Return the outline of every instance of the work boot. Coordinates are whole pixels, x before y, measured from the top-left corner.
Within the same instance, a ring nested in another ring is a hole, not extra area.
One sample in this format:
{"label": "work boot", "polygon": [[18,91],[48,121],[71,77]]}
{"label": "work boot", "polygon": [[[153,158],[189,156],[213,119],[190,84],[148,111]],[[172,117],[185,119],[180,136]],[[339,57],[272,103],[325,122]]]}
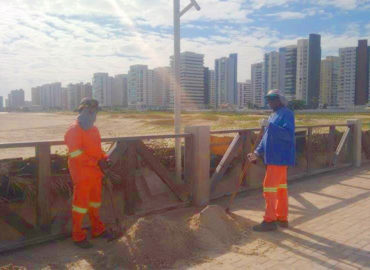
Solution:
{"label": "work boot", "polygon": [[102,238],[104,239],[109,238],[111,237],[111,233],[108,231],[107,230],[103,231],[101,234],[97,235],[95,235],[91,236],[95,239],[98,238]]}
{"label": "work boot", "polygon": [[93,245],[86,239],[82,240],[84,241],[75,242],[73,243],[77,246],[83,249],[88,249],[93,247]]}
{"label": "work boot", "polygon": [[278,226],[284,228],[288,228],[289,226],[289,222],[286,220],[279,220],[276,222]]}
{"label": "work boot", "polygon": [[262,232],[273,231],[277,230],[277,226],[275,222],[269,222],[263,221],[262,223],[253,227],[253,230],[257,232]]}

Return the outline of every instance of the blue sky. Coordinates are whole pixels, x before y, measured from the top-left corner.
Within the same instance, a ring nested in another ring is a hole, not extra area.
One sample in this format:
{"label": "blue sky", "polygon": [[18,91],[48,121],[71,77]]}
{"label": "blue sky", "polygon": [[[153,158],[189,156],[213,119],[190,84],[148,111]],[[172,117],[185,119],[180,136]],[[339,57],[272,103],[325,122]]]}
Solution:
{"label": "blue sky", "polygon": [[[93,72],[108,72],[112,75],[126,73],[131,64],[148,64],[150,68],[169,65],[169,56],[173,53],[172,36],[172,0],[16,0],[10,1],[0,0],[0,95],[6,95],[11,89],[25,88],[28,98],[31,87],[60,80],[64,84],[91,81]],[[182,19],[182,49],[205,54],[205,65],[214,68],[214,59],[233,53],[238,53],[239,57],[238,81],[243,81],[250,78],[250,64],[261,61],[264,53],[283,46],[295,44],[297,39],[307,37],[309,33],[318,33],[322,35],[323,56],[337,54],[340,47],[355,46],[359,38],[366,38],[370,40],[370,0],[198,0],[201,11],[191,10]],[[181,0],[182,6],[188,4],[189,0]]]}

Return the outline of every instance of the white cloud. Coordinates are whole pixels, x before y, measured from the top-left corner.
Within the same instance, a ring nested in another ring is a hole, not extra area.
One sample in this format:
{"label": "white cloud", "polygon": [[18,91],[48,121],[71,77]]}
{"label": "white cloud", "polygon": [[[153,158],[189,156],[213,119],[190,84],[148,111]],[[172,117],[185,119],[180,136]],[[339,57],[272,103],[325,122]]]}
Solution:
{"label": "white cloud", "polygon": [[295,0],[249,0],[251,8],[256,9],[260,9],[264,7],[268,7],[268,8],[272,7],[281,6],[289,7],[289,4],[294,2],[299,3],[308,3],[311,7],[318,6],[333,6],[340,9],[349,10],[355,9],[360,7],[370,9],[369,0],[307,0],[303,1]]}
{"label": "white cloud", "polygon": [[267,14],[266,16],[276,17],[280,19],[281,20],[300,19],[301,19],[305,18],[308,14],[303,13],[299,12],[285,11],[283,12],[282,12]]}
{"label": "white cloud", "polygon": [[370,33],[370,23],[365,26],[366,30]]}
{"label": "white cloud", "polygon": [[325,32],[321,33],[322,37],[322,44],[323,56],[332,55],[338,55],[338,49],[345,47],[356,47],[359,39],[370,39],[370,32],[366,35],[360,35],[360,25],[353,23],[348,26],[346,30],[343,34],[337,35],[331,34],[333,33]]}
{"label": "white cloud", "polygon": [[295,2],[298,0],[250,0],[250,6],[254,9],[260,9],[264,7],[268,7],[281,6],[286,5],[291,2]]}
{"label": "white cloud", "polygon": [[[28,94],[31,87],[45,83],[60,81],[64,84],[91,80],[93,73],[102,71],[114,74],[126,73],[132,64],[148,64],[150,68],[169,65],[169,57],[173,51],[172,29],[168,26],[172,24],[171,14],[172,6],[168,0],[109,0],[92,1],[82,0],[78,1],[66,0],[53,1],[45,0],[14,1],[10,3],[0,0],[0,96],[12,89],[24,88]],[[193,10],[186,14],[183,19],[183,27],[208,30],[213,34],[205,37],[189,38],[182,38],[182,50],[196,51],[205,54],[205,65],[214,69],[214,59],[236,52],[239,56],[238,78],[240,82],[250,78],[250,64],[261,61],[266,48],[276,48],[297,43],[296,39],[306,37],[285,36],[266,27],[256,27],[248,24],[250,11],[245,9],[245,1],[241,0],[224,1],[220,0],[198,0],[202,8],[200,12]],[[323,34],[323,48],[325,54],[336,54],[339,46],[355,46],[360,34],[358,25],[350,23],[344,35],[334,35],[329,32]],[[253,1],[247,3],[263,4],[268,6],[285,5],[295,0]],[[279,18],[300,17],[302,13],[285,11]],[[309,17],[320,12],[320,8],[301,11]],[[213,23],[197,25],[198,20],[211,21]],[[156,27],[156,31],[147,30],[151,27]]]}
{"label": "white cloud", "polygon": [[317,4],[327,6],[333,6],[342,9],[346,10],[350,10],[355,9],[369,2],[367,1],[369,0],[318,0],[317,3]]}
{"label": "white cloud", "polygon": [[[41,12],[69,16],[76,16],[80,15],[87,16],[113,16],[118,18],[124,25],[133,25],[137,23],[147,24],[153,26],[168,26],[173,24],[172,14],[173,8],[172,1],[166,0],[100,0],[96,1],[84,0],[74,1],[76,0],[61,0],[57,1],[43,0],[33,0],[29,1],[23,0],[18,0],[19,4],[13,6],[26,10],[34,11],[36,10]],[[251,12],[243,7],[244,0],[222,1],[224,0],[203,0],[199,3],[202,11],[198,12],[194,9],[188,11],[182,20],[188,21],[192,21],[200,19],[208,21],[217,20],[229,20],[243,22],[249,21],[247,16]],[[187,1],[182,1],[183,6],[187,5]]]}

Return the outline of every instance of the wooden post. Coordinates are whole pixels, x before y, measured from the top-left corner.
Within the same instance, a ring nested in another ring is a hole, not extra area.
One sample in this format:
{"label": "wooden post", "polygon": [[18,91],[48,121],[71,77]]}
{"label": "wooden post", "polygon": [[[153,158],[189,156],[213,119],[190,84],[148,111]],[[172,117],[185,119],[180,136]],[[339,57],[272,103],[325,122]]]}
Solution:
{"label": "wooden post", "polygon": [[[248,131],[242,134],[243,138],[243,147],[242,156],[243,154],[242,160],[243,164],[242,165],[242,169],[247,160],[247,156],[252,150],[252,139],[251,141],[252,132],[250,131]],[[248,182],[247,181],[247,174],[246,174],[244,179],[243,180],[243,185],[246,186],[247,186]]]}
{"label": "wooden post", "polygon": [[184,160],[184,182],[191,185],[192,186],[191,180],[192,162],[192,158],[193,154],[192,151],[194,146],[193,145],[193,138],[192,136],[190,137],[186,137],[185,140]]}
{"label": "wooden post", "polygon": [[51,174],[51,164],[50,145],[47,143],[41,143],[36,145],[36,158],[38,166],[37,189],[37,206],[36,210],[37,216],[36,222],[37,226],[41,229],[46,230],[50,228],[51,222],[50,198],[50,182],[49,182]]}
{"label": "wooden post", "polygon": [[307,169],[307,173],[310,173],[312,165],[311,166],[312,162],[312,127],[309,127],[308,129],[307,138],[306,145],[307,143],[306,152]]}
{"label": "wooden post", "polygon": [[330,168],[333,164],[333,160],[335,149],[334,150],[335,140],[335,133],[336,129],[334,125],[331,125],[329,129],[328,146],[329,150],[328,151],[328,157],[327,161]]}
{"label": "wooden post", "polygon": [[348,142],[349,145],[351,150],[351,156],[353,164],[356,167],[360,167],[362,162],[362,124],[361,120],[357,119],[349,119],[351,120],[347,120],[347,124],[352,125],[351,130],[351,136],[349,141]]}
{"label": "wooden post", "polygon": [[191,164],[190,181],[192,184],[192,201],[193,205],[198,206],[204,206],[208,204],[210,199],[210,135],[210,128],[207,126],[193,126],[191,127],[185,127],[185,132],[193,135],[192,152]]}
{"label": "wooden post", "polygon": [[127,180],[124,187],[125,203],[125,214],[129,215],[133,215],[134,214],[135,204],[135,184],[136,162],[136,153],[135,144],[131,141],[129,144],[128,142],[127,157],[126,155],[127,165],[128,169]]}

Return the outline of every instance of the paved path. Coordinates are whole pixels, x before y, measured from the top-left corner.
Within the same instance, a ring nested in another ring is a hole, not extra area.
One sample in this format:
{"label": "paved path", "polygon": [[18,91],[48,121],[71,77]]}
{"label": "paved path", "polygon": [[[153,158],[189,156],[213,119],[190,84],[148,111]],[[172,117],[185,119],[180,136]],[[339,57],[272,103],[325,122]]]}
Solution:
{"label": "paved path", "polygon": [[[250,252],[250,248],[245,248],[249,253],[243,253],[243,245],[231,248],[231,252],[211,257],[208,262],[191,267],[194,269],[300,269],[370,269],[370,166],[365,166],[360,169],[345,170],[338,173],[320,176],[291,184],[289,188],[290,202],[290,216],[291,228],[269,233],[251,233],[251,240],[244,244],[245,247],[258,244],[267,246],[265,251],[254,254]],[[263,201],[260,194],[253,194],[237,201],[234,207],[234,216],[252,223],[259,223],[263,214]]]}

